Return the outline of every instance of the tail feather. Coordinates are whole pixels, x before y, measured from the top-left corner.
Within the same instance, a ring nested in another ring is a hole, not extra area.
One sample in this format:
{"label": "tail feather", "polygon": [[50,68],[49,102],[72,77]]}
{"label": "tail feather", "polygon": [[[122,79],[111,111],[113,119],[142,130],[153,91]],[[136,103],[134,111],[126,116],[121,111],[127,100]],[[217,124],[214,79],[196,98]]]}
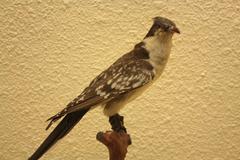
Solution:
{"label": "tail feather", "polygon": [[60,119],[63,115],[61,115],[57,114],[53,116],[46,120],[49,121],[50,121],[45,130],[48,130],[54,122],[55,122]]}
{"label": "tail feather", "polygon": [[38,159],[52,147],[58,140],[62,138],[70,132],[71,130],[81,119],[89,110],[89,108],[85,109],[82,109],[78,111],[67,114],[64,118],[50,134],[39,147],[28,160],[36,160]]}

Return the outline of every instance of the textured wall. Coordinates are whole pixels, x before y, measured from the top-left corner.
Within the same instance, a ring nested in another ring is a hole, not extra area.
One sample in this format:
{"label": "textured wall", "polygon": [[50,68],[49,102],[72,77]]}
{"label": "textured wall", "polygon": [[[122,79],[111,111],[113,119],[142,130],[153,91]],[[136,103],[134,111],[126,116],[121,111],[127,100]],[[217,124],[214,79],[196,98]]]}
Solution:
{"label": "textured wall", "polygon": [[[174,44],[169,62],[165,71],[160,80],[136,101],[128,105],[122,112],[125,117],[126,125],[132,137],[133,145],[129,147],[129,152],[125,160],[240,160],[240,52],[240,17],[240,0],[189,1],[157,0],[134,1],[100,0],[88,1],[66,0],[60,1],[36,0],[17,0],[8,1],[0,0],[0,99],[1,103],[0,130],[0,160],[19,160],[26,159],[50,132],[44,130],[47,124],[45,120],[60,110],[71,100],[80,93],[90,80],[123,54],[130,50],[134,44],[140,41],[146,33],[152,23],[151,18],[157,16],[165,16],[174,20],[183,34],[174,36]],[[60,142],[42,158],[56,160],[64,159],[79,160],[108,160],[108,153],[106,148],[95,140],[95,136],[98,131],[109,129],[108,119],[102,115],[102,111],[99,107],[86,116],[65,139]]]}

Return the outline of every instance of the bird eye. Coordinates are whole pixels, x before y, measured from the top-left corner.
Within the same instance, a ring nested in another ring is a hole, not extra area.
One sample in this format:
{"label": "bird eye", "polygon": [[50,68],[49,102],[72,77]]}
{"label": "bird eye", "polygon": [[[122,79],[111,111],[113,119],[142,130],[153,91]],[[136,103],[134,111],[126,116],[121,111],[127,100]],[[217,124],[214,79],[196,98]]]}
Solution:
{"label": "bird eye", "polygon": [[168,31],[170,28],[170,26],[168,25],[166,26],[165,27],[165,31]]}

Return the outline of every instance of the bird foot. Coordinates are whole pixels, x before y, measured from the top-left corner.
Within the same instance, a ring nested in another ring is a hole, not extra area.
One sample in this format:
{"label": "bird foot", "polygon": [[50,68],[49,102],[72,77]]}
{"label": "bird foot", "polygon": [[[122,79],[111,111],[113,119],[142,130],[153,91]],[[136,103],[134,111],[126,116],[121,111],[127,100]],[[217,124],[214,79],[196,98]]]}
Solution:
{"label": "bird foot", "polygon": [[112,127],[112,130],[119,133],[119,132],[123,132],[127,133],[127,131],[124,125],[124,117],[119,115],[120,114],[116,114],[114,115],[110,117],[109,116],[109,121]]}

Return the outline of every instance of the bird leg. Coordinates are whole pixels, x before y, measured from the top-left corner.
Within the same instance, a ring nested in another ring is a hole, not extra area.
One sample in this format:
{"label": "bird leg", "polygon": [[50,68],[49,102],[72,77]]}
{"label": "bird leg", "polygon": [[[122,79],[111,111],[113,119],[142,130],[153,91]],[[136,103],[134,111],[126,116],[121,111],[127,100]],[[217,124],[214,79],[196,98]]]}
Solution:
{"label": "bird leg", "polygon": [[109,121],[112,127],[112,130],[119,133],[119,132],[124,131],[126,134],[127,132],[127,131],[125,127],[124,126],[124,117],[119,115],[120,114],[116,114],[114,115],[109,117]]}

